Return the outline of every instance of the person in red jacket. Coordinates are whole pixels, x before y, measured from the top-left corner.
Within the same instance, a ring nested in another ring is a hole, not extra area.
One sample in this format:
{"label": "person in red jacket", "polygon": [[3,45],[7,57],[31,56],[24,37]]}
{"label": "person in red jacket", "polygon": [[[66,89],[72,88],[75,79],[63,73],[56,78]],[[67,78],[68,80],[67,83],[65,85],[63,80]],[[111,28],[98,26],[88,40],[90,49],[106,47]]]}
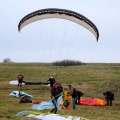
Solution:
{"label": "person in red jacket", "polygon": [[18,80],[18,86],[22,87],[22,84],[24,76],[21,74],[20,74],[17,76]]}

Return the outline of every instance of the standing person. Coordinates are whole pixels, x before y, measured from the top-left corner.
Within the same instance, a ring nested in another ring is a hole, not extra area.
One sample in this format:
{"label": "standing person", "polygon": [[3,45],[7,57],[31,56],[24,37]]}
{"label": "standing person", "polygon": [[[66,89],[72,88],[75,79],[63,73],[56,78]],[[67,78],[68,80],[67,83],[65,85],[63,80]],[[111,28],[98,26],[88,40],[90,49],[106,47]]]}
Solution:
{"label": "standing person", "polygon": [[80,97],[83,96],[83,92],[77,90],[77,95],[78,95],[76,100],[76,104],[80,104]]}
{"label": "standing person", "polygon": [[114,100],[114,93],[110,91],[108,91],[102,94],[105,96],[106,103],[107,101],[107,106],[112,106],[112,100]]}
{"label": "standing person", "polygon": [[51,89],[51,96],[52,102],[54,106],[54,107],[50,112],[52,113],[53,111],[56,115],[58,108],[57,104],[57,100],[60,96],[60,94],[58,92],[57,88],[57,84],[55,83]]}
{"label": "standing person", "polygon": [[71,86],[73,85],[70,85],[68,86],[70,91],[70,95],[72,96],[72,102],[74,111],[76,108],[76,104],[77,94],[77,90],[73,87]]}
{"label": "standing person", "polygon": [[57,82],[56,81],[54,77],[50,77],[48,81],[46,82],[50,81],[50,85],[52,89],[53,85]]}
{"label": "standing person", "polygon": [[18,80],[18,86],[22,87],[22,84],[24,76],[21,74],[20,74],[17,76]]}

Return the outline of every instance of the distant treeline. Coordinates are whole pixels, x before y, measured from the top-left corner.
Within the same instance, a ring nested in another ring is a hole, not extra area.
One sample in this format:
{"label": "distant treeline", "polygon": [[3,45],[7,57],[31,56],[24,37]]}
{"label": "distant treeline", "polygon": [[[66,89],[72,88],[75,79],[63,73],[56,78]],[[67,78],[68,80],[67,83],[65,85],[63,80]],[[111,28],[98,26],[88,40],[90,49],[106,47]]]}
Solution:
{"label": "distant treeline", "polygon": [[76,66],[86,64],[81,62],[82,61],[69,60],[63,60],[61,61],[57,61],[52,63],[53,65],[58,66]]}

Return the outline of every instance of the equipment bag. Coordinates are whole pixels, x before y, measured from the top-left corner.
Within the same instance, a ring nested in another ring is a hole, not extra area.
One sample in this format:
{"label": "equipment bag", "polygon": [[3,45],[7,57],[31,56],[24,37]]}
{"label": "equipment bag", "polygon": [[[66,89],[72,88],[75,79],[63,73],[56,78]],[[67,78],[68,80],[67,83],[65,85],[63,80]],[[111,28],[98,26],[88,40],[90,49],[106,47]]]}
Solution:
{"label": "equipment bag", "polygon": [[23,96],[20,101],[19,103],[32,103],[31,97],[29,96]]}
{"label": "equipment bag", "polygon": [[68,107],[69,103],[68,104],[68,100],[65,100],[63,104],[64,107]]}

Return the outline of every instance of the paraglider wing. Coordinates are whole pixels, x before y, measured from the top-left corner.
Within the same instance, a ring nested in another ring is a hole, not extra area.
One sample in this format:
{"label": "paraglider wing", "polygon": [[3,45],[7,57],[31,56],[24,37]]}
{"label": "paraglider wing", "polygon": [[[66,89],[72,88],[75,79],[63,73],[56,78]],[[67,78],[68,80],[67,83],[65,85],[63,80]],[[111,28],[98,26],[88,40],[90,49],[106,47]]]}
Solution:
{"label": "paraglider wing", "polygon": [[20,22],[19,21],[18,29],[19,31],[25,26],[33,22],[44,19],[53,18],[57,18],[69,20],[79,24],[80,25],[84,27],[94,34],[98,42],[99,34],[99,32],[96,26],[88,19],[84,16],[80,14],[73,11],[62,9],[53,8],[49,8],[47,9],[42,9],[31,13],[22,18]]}

